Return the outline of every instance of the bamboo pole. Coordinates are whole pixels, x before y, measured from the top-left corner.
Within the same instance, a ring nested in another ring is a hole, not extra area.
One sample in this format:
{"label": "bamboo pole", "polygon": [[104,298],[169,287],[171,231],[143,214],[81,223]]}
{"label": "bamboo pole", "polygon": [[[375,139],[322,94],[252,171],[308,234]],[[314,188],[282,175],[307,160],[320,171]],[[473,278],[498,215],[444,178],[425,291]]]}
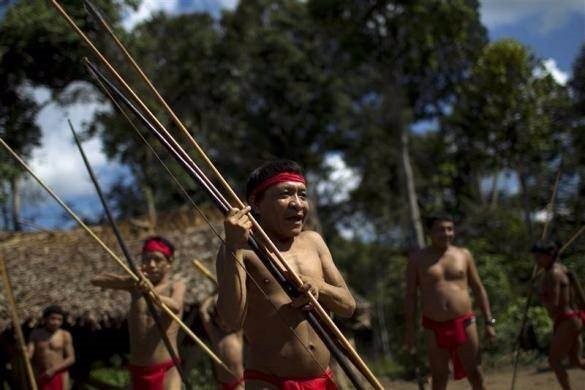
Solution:
{"label": "bamboo pole", "polygon": [[562,246],[559,250],[557,255],[559,258],[563,252],[569,247],[585,230],[585,225],[584,225],[573,234]]}
{"label": "bamboo pole", "polygon": [[214,283],[214,284],[217,288],[217,279],[205,265],[201,263],[198,259],[193,259],[192,263],[197,270],[209,280]]}
{"label": "bamboo pole", "polygon": [[[94,239],[135,282],[139,282],[141,279],[89,228],[55,193],[52,189],[45,184],[43,180],[39,178],[17,153],[0,137],[0,143],[25,169],[82,228]],[[232,374],[235,378],[237,377],[221,359],[201,340],[195,334],[168,306],[161,302],[157,293],[151,289],[149,294],[153,299],[155,303],[184,330],[194,342],[215,362]]]}
{"label": "bamboo pole", "polygon": [[[245,208],[244,204],[239,198],[186,128],[144,73],[109,27],[106,21],[96,12],[96,17],[109,33],[140,75],[175,122],[187,137],[201,157],[212,171],[239,208]],[[378,389],[383,389],[382,385],[356,351],[311,292],[307,290],[304,293],[312,304],[315,312],[326,327],[333,335],[335,339],[342,346],[349,357],[373,386]],[[52,4],[115,77],[144,111],[170,139],[171,143],[182,150],[178,144],[152,112],[142,101],[122,77],[73,20],[57,0],[51,0]],[[250,215],[254,228],[270,251],[280,262],[285,268],[291,280],[296,288],[301,288],[303,282],[256,220]],[[183,151],[185,158],[193,164],[194,163],[188,154]],[[218,193],[221,198],[224,196]]]}
{"label": "bamboo pole", "polygon": [[24,336],[22,332],[21,325],[17,312],[16,303],[10,279],[4,257],[0,255],[0,273],[5,292],[10,314],[12,318],[13,326],[17,341],[18,347],[21,351],[24,362],[29,385],[32,390],[37,390],[37,384],[30,361],[28,357],[26,345]]}
{"label": "bamboo pole", "polygon": [[[90,3],[86,1],[85,3],[109,34],[140,76],[145,82],[173,120],[215,175],[221,184],[240,209],[246,207],[228,183],[171,108],[162,97],[158,91],[115,34],[109,25]],[[303,292],[309,299],[320,319],[338,341],[355,364],[375,388],[383,389],[381,384],[350,343],[310,291]],[[50,0],[56,9],[62,14],[69,23],[130,94],[133,98],[155,123],[170,137],[174,144],[177,144],[162,124],[152,113],[109,62],[81,30],[56,0]],[[299,288],[303,285],[303,281],[286,260],[256,220],[250,215],[254,229],[260,236],[270,251],[279,261],[283,265],[295,286]]]}
{"label": "bamboo pole", "polygon": [[[528,312],[530,307],[534,289],[534,284],[541,272],[539,265],[535,263],[533,267],[529,284],[529,288],[521,321],[520,329],[515,344],[512,381],[511,390],[514,390],[516,381],[518,362],[519,364],[520,350],[519,344],[528,319]],[[547,219],[545,222],[541,236],[541,240],[545,240],[548,233],[548,228],[550,223],[554,217],[554,207],[560,179],[562,172],[562,163],[556,175],[550,200],[546,207]]]}

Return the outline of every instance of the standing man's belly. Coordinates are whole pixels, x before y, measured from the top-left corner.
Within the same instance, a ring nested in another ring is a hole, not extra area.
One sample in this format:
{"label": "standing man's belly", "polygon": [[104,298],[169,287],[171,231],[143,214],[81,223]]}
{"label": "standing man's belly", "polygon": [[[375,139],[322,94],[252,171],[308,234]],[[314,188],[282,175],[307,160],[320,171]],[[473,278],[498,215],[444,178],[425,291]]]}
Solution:
{"label": "standing man's belly", "polygon": [[423,306],[422,311],[424,316],[435,321],[447,321],[468,313],[472,311],[472,306],[470,297],[466,288],[463,288],[452,282],[448,283],[436,283],[431,287],[422,290],[422,298]]}

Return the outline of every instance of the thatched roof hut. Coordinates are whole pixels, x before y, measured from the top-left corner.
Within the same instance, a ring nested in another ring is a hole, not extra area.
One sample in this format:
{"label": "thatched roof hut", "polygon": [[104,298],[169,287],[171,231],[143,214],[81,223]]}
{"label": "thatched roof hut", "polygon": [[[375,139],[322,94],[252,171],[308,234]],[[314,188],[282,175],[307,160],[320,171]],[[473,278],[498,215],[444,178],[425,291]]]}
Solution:
{"label": "thatched roof hut", "polygon": [[[112,258],[81,228],[71,230],[28,233],[0,233],[0,255],[4,256],[13,287],[21,321],[35,322],[40,318],[44,307],[50,304],[60,304],[70,315],[69,321],[76,322],[88,316],[99,319],[106,317],[115,320],[124,318],[129,304],[129,293],[100,289],[90,285],[90,279],[98,273],[122,271]],[[195,270],[190,261],[197,258],[214,271],[214,258],[221,241],[201,217],[190,212],[177,211],[160,217],[155,233],[167,237],[176,247],[173,278],[184,278],[188,288],[185,300],[186,310],[202,301],[213,289],[212,284]],[[143,239],[155,232],[132,221],[121,221],[120,228],[130,251],[138,257]],[[123,259],[115,238],[109,225],[92,226],[92,230]],[[10,324],[3,287],[0,292],[0,333]],[[217,231],[222,231],[219,215],[211,213],[212,223]]]}

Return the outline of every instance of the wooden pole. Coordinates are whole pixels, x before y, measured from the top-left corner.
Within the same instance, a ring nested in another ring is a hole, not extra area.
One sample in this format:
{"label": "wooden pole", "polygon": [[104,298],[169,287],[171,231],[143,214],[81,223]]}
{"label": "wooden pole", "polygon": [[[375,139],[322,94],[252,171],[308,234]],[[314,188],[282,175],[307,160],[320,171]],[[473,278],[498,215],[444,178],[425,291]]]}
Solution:
{"label": "wooden pole", "polygon": [[210,270],[197,259],[193,259],[192,263],[197,270],[209,280],[217,287],[217,281],[216,277],[212,274]]}
{"label": "wooden pole", "polygon": [[[536,280],[541,273],[538,264],[534,264],[530,280],[529,288],[523,312],[518,336],[515,342],[513,372],[511,390],[514,390],[516,381],[520,352],[520,340],[523,334],[526,324],[534,288],[534,284]],[[562,163],[557,172],[551,195],[550,200],[546,207],[547,218],[541,236],[541,240],[546,240],[548,233],[548,228],[550,223],[554,217],[554,207],[560,179],[562,172]]]}
{"label": "wooden pole", "polygon": [[[122,44],[104,19],[96,11],[95,15],[130,61],[132,65],[149,87],[166,110],[188,139],[231,197],[236,203],[237,207],[241,208],[246,207],[230,186],[167,103],[158,92],[155,87]],[[195,165],[189,155],[185,152],[151,111],[99,50],[73,20],[57,0],[51,0],[51,3],[114,76],[148,116],[165,133],[169,140],[186,160]],[[361,372],[376,389],[383,389],[382,385],[356,351],[311,292],[307,290],[304,292],[313,306],[316,314],[330,332],[334,338],[343,348],[347,355]],[[250,215],[254,228],[270,251],[280,262],[285,268],[293,284],[298,288],[302,286],[303,282],[262,228],[258,222]],[[89,9],[96,9],[90,5]]]}
{"label": "wooden pole", "polygon": [[557,255],[559,258],[563,252],[569,247],[585,230],[585,225],[584,225],[571,236],[562,246],[559,250]]}
{"label": "wooden pole", "polygon": [[[135,282],[140,281],[140,277],[135,274],[90,228],[55,194],[53,190],[43,182],[11,147],[0,137],[0,143],[25,169],[82,228],[98,243]],[[221,359],[201,340],[195,334],[168,306],[161,302],[157,293],[151,289],[150,294],[156,304],[181,327],[194,342],[215,362],[234,375],[234,378],[238,378]]]}
{"label": "wooden pole", "polygon": [[30,361],[28,357],[25,339],[21,328],[21,324],[17,312],[16,303],[12,288],[4,257],[0,255],[0,273],[4,287],[9,309],[12,319],[13,326],[17,341],[18,347],[20,349],[25,366],[29,385],[32,390],[37,390],[37,384]]}

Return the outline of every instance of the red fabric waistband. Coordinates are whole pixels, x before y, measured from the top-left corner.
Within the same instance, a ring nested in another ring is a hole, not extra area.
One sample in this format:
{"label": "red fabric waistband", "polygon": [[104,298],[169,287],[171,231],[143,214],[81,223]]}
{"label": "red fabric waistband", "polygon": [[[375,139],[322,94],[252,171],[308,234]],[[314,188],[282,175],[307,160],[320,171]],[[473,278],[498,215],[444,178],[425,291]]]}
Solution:
{"label": "red fabric waistband", "polygon": [[438,346],[449,351],[453,365],[454,375],[454,379],[461,379],[467,377],[461,361],[457,352],[457,347],[466,343],[468,340],[466,329],[467,321],[475,319],[474,313],[470,312],[447,321],[435,321],[427,317],[423,316],[422,320],[422,324],[424,328],[432,330],[434,332],[436,340]]}
{"label": "red fabric waistband", "polygon": [[336,390],[337,388],[333,380],[333,375],[332,371],[329,367],[321,376],[312,378],[283,378],[261,372],[254,370],[245,370],[244,376],[245,380],[256,380],[268,383],[278,387],[281,390]]}
{"label": "red fabric waistband", "polygon": [[574,310],[560,313],[555,317],[554,322],[554,327],[555,331],[556,329],[560,324],[561,323],[568,319],[576,317],[580,318],[584,325],[585,325],[585,310]]}
{"label": "red fabric waistband", "polygon": [[166,373],[168,370],[175,366],[173,360],[169,360],[164,362],[147,366],[140,366],[129,364],[128,368],[131,375],[132,389],[137,390],[164,390],[164,381]]}
{"label": "red fabric waistband", "polygon": [[53,376],[49,378],[45,376],[40,376],[42,377],[37,378],[37,383],[40,390],[64,390],[64,374],[69,370],[65,369],[61,370],[56,372]]}

